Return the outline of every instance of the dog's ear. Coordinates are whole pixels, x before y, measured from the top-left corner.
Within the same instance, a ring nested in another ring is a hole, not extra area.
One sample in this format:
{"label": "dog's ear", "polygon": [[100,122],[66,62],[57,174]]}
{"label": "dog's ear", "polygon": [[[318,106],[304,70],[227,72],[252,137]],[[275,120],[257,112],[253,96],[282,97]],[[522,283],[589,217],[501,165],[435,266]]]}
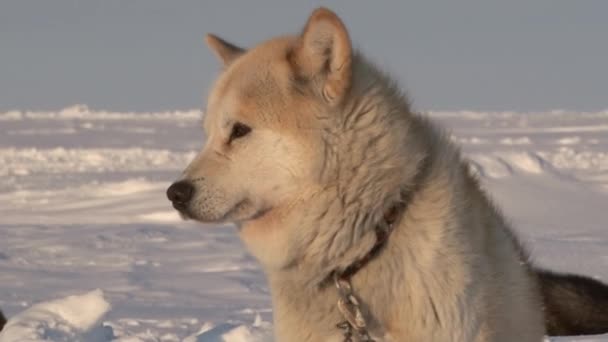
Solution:
{"label": "dog's ear", "polygon": [[243,54],[245,50],[222,39],[212,34],[206,34],[205,40],[208,46],[221,61],[223,62],[224,66],[228,65],[238,57]]}
{"label": "dog's ear", "polygon": [[346,27],[337,15],[329,9],[321,7],[313,11],[306,24],[290,57],[290,61],[299,75],[305,79],[311,80],[316,86],[320,86],[320,90],[323,97],[329,104],[334,105],[340,104],[351,85],[352,71],[352,45]]}

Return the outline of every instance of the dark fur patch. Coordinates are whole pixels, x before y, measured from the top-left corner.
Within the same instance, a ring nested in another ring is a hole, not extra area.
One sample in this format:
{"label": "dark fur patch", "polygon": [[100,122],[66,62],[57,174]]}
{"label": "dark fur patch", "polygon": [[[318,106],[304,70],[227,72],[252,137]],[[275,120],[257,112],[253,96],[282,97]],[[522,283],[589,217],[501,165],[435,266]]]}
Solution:
{"label": "dark fur patch", "polygon": [[538,278],[544,306],[545,321],[547,334],[553,336],[602,334],[608,332],[608,285],[587,277],[576,275],[555,273],[550,271],[536,269],[535,272]]}
{"label": "dark fur patch", "polygon": [[2,312],[1,310],[0,313],[0,330],[1,332],[3,328],[7,321]]}

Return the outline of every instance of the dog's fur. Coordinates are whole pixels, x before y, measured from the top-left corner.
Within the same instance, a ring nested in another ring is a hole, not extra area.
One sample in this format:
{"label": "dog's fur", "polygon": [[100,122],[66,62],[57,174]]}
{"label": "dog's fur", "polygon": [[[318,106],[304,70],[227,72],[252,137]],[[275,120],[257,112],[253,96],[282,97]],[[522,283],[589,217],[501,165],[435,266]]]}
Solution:
{"label": "dog's fur", "polygon": [[[182,181],[194,187],[193,197],[177,206],[185,217],[205,222],[235,221],[242,240],[264,267],[272,292],[276,341],[343,341],[342,333],[335,326],[344,319],[336,308],[337,290],[324,282],[333,271],[341,270],[365,256],[376,243],[375,230],[387,209],[403,200],[406,208],[401,214],[383,250],[352,278],[353,289],[360,299],[373,336],[382,341],[541,341],[545,331],[543,301],[555,300],[572,284],[575,293],[581,281],[553,282],[551,273],[535,273],[502,216],[482,190],[455,146],[425,118],[412,112],[406,98],[392,81],[353,49],[344,23],[332,12],[323,8],[314,11],[300,35],[275,38],[246,51],[209,34],[207,43],[225,65],[210,94],[204,125],[208,137],[204,148],[185,171]],[[561,332],[561,311],[572,305],[547,305],[549,328]],[[584,285],[593,294],[596,283]],[[600,284],[599,294],[608,293]]]}
{"label": "dog's fur", "polygon": [[0,330],[1,332],[3,328],[7,321],[2,312],[1,310],[0,313]]}
{"label": "dog's fur", "polygon": [[537,270],[538,281],[540,285],[543,298],[546,328],[550,335],[573,335],[600,334],[608,331],[608,291],[606,285],[596,280],[576,275],[565,275],[543,270]]}

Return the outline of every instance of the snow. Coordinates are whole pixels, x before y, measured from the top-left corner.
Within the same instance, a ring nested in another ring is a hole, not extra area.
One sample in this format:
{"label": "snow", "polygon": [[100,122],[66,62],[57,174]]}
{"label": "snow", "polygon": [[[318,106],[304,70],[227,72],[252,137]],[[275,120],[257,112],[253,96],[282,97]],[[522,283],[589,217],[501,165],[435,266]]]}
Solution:
{"label": "snow", "polygon": [[[231,225],[205,225],[181,221],[163,194],[203,142],[199,110],[152,113],[118,113],[92,110],[80,105],[53,112],[26,112],[16,110],[0,114],[0,306],[10,321],[0,336],[0,341],[127,341],[252,342],[272,340],[272,312],[266,280],[257,262],[246,252]],[[557,270],[580,273],[608,283],[608,112],[574,112],[561,110],[542,113],[490,112],[432,112],[427,114],[451,130],[453,140],[461,145],[472,167],[511,222],[537,264]],[[608,341],[608,335],[595,337],[561,337],[550,341]]]}
{"label": "snow", "polygon": [[80,340],[93,342],[98,341],[106,341],[112,337],[111,331],[99,325],[99,321],[110,308],[110,304],[104,300],[102,291],[98,289],[82,295],[75,295],[60,299],[36,304],[15,316],[8,322],[0,336],[4,342],[19,342],[44,340],[59,341],[75,341]]}

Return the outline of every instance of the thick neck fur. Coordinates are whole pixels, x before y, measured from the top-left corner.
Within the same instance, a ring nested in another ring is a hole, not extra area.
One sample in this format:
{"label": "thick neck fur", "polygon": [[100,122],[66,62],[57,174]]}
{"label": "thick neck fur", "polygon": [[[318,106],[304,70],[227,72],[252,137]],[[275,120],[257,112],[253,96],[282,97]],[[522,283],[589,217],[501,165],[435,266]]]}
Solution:
{"label": "thick neck fur", "polygon": [[[430,141],[444,140],[440,137],[433,139],[422,134],[442,135],[435,130],[423,129],[430,123],[411,112],[407,100],[397,87],[372,65],[357,55],[354,65],[353,86],[341,112],[329,118],[323,133],[323,154],[325,158],[319,170],[319,177],[323,188],[298,204],[293,213],[287,213],[279,223],[286,226],[278,229],[288,231],[289,263],[276,274],[290,278],[305,287],[315,288],[333,271],[343,269],[365,256],[372,248],[376,241],[375,228],[381,222],[386,211],[398,201],[402,201],[403,194],[412,191],[431,146],[427,146]],[[300,275],[307,275],[300,279]]]}

